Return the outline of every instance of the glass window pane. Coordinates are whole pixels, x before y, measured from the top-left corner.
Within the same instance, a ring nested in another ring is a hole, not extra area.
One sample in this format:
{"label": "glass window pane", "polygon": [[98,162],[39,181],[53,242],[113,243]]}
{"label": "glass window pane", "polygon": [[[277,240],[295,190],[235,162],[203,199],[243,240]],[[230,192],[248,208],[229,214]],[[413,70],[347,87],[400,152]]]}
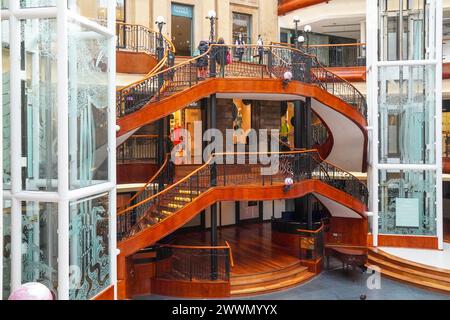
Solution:
{"label": "glass window pane", "polygon": [[8,9],[9,7],[9,0],[1,0],[1,9]]}
{"label": "glass window pane", "polygon": [[3,265],[3,299],[7,299],[10,293],[11,281],[11,261],[10,257],[11,253],[11,201],[4,199],[3,204]]}
{"label": "glass window pane", "polygon": [[74,189],[88,186],[108,181],[108,74],[109,70],[108,61],[108,41],[104,36],[84,28],[73,22],[69,22],[69,154],[70,188]]}
{"label": "glass window pane", "polygon": [[23,8],[27,8],[46,7],[52,7],[56,6],[56,1],[58,0],[20,0],[20,7]]}
{"label": "glass window pane", "polygon": [[58,224],[58,207],[56,203],[23,202],[22,205],[22,283],[33,282],[38,282],[45,285],[56,294],[58,285],[57,269],[58,247],[58,236],[57,232]]}
{"label": "glass window pane", "polygon": [[107,20],[107,12],[108,0],[76,0],[76,10],[79,15],[83,16],[92,20],[95,20],[101,24],[105,25]]}
{"label": "glass window pane", "polygon": [[57,56],[56,19],[32,19],[21,21],[23,47],[21,65],[26,75],[26,79],[22,81],[22,125],[24,133],[22,143],[23,156],[26,160],[26,169],[23,175],[25,189],[33,191],[40,190],[53,191],[57,189],[57,81],[56,68]]}
{"label": "glass window pane", "polygon": [[381,170],[379,178],[379,194],[380,198],[379,205],[379,232],[383,234],[424,235],[430,236],[436,234],[436,192],[435,188],[436,182],[436,176],[434,172],[430,171],[419,171]]}
{"label": "glass window pane", "polygon": [[109,234],[109,194],[104,194],[94,198],[84,199],[70,204],[70,233],[69,237],[70,249],[70,255],[71,285],[69,294],[71,300],[86,300],[93,297],[105,289],[111,284],[110,269]]}
{"label": "glass window pane", "polygon": [[233,13],[233,44],[235,44],[239,37],[239,35],[243,35],[242,36],[243,41],[247,44],[251,44],[252,43],[251,34],[251,16],[246,14],[237,13]]}
{"label": "glass window pane", "polygon": [[435,151],[436,134],[435,129],[435,107],[436,103],[435,90],[435,71],[434,66],[391,66],[379,68],[379,136],[380,142],[379,155],[380,163],[423,164],[434,164],[436,160]]}
{"label": "glass window pane", "polygon": [[3,103],[2,107],[3,129],[3,167],[3,189],[8,191],[11,187],[10,147],[10,80],[10,58],[9,35],[9,20],[5,20],[1,22],[2,36],[1,34],[2,44],[2,95]]}

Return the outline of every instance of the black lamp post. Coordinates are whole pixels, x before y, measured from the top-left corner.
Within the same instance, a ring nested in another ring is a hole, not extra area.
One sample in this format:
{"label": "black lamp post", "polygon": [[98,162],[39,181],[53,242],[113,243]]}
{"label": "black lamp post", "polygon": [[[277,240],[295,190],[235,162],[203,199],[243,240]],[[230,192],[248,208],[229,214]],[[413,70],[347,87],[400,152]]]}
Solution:
{"label": "black lamp post", "polygon": [[309,50],[310,32],[311,34],[312,29],[310,25],[305,25],[303,30],[305,35],[306,35],[306,52],[310,51]]}
{"label": "black lamp post", "polygon": [[214,10],[210,10],[206,18],[210,20],[210,43],[214,43],[215,39],[215,24],[216,20],[218,20],[216,12]]}
{"label": "black lamp post", "polygon": [[164,55],[164,43],[162,31],[163,26],[166,24],[164,17],[160,16],[158,16],[155,23],[157,26],[159,31],[158,36],[157,51],[157,55],[158,61],[161,61],[163,59]]}
{"label": "black lamp post", "polygon": [[300,22],[300,18],[298,16],[294,16],[295,32],[295,37],[294,41],[295,43],[295,47],[298,48],[298,41],[299,33],[298,26]]}
{"label": "black lamp post", "polygon": [[214,10],[209,10],[208,13],[208,17],[207,15],[206,19],[209,19],[211,30],[209,34],[209,41],[210,43],[214,43],[215,38],[216,40],[215,26],[217,19],[218,21],[217,14]]}

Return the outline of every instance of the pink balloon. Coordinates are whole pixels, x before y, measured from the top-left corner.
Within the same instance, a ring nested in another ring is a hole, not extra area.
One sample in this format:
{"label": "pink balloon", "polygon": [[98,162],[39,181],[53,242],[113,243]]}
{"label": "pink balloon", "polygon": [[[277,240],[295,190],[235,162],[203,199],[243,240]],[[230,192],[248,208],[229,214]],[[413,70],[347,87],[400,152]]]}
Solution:
{"label": "pink balloon", "polygon": [[9,296],[8,300],[53,300],[53,296],[51,291],[43,284],[34,282],[29,282],[31,283],[26,283],[22,285],[13,291]]}

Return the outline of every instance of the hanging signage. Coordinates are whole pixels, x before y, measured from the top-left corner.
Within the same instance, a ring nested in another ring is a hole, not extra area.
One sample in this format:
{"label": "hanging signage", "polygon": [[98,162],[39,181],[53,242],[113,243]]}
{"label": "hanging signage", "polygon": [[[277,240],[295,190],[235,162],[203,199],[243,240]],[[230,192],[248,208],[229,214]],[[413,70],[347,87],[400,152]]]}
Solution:
{"label": "hanging signage", "polygon": [[191,6],[189,6],[178,4],[173,3],[172,6],[172,16],[184,17],[193,19],[193,7]]}
{"label": "hanging signage", "polygon": [[413,227],[417,228],[420,226],[419,205],[419,199],[414,199],[396,198],[396,227]]}

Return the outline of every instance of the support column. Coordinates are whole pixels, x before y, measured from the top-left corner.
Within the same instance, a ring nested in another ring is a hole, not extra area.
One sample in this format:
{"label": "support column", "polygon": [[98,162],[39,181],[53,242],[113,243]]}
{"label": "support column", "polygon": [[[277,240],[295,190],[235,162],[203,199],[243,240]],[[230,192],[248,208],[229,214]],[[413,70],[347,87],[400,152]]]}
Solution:
{"label": "support column", "polygon": [[[217,229],[217,203],[214,203],[211,207],[211,246],[218,246]],[[211,129],[217,127],[217,98],[215,94],[210,96],[209,104],[209,128]],[[217,280],[218,262],[217,255],[214,249],[211,256],[211,280]],[[213,187],[217,185],[217,167],[215,161],[211,165],[211,186]]]}

